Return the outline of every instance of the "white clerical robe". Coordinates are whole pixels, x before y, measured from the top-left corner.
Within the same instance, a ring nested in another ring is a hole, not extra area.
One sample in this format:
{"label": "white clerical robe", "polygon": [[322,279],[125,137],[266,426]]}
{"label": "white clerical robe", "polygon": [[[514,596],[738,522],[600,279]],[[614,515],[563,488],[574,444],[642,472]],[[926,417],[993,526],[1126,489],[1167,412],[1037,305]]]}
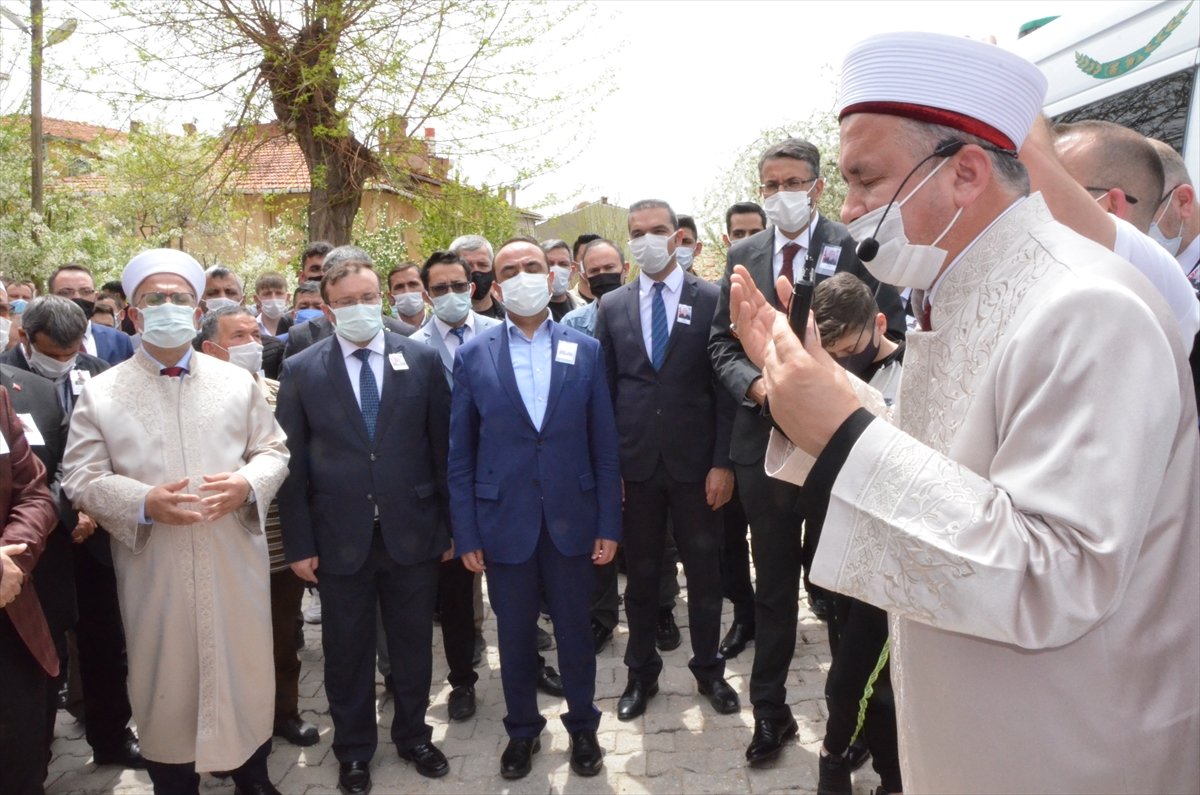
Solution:
{"label": "white clerical robe", "polygon": [[[1005,215],[972,246],[940,285],[933,309],[933,332],[909,332],[895,426],[876,418],[858,438],[836,475],[811,580],[889,611],[892,618],[893,670],[905,791],[917,793],[1156,793],[1200,791],[1200,440],[1184,344],[1168,308],[1149,283],[1127,263],[1053,221],[1040,195],[1034,195]],[[768,452],[768,473],[802,483],[811,461],[778,436]]]}
{"label": "white clerical robe", "polygon": [[[141,351],[127,361],[90,380],[75,406],[64,462],[63,488],[75,505],[109,530],[128,651],[130,698],[144,756],[159,763],[195,763],[197,771],[230,770],[242,765],[273,733],[274,683],[267,547],[263,531],[266,511],[287,472],[288,454],[283,433],[249,372],[194,351],[186,378],[160,376],[159,366]],[[256,500],[213,523],[179,526],[139,524],[145,497],[153,486],[189,478],[189,493],[201,494],[202,476],[233,471],[249,480]]]}

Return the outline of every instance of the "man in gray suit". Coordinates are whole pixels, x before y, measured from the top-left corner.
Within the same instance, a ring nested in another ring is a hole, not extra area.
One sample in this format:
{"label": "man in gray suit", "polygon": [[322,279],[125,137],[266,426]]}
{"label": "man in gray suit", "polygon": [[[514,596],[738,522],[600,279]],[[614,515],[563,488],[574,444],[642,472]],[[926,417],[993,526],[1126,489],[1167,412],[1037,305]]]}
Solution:
{"label": "man in gray suit", "polygon": [[[763,231],[734,244],[729,250],[720,303],[712,324],[710,346],[714,369],[739,406],[734,421],[730,456],[735,466],[738,490],[750,524],[752,550],[757,575],[755,598],[756,645],[750,685],[755,721],[754,735],[745,755],[750,765],[769,763],[798,730],[786,700],[786,678],[795,647],[801,564],[814,553],[816,538],[805,538],[802,551],[800,531],[803,517],[798,511],[799,487],[766,476],[762,466],[772,422],[764,406],[765,388],[759,370],[749,361],[729,324],[729,276],[735,263],[746,267],[763,293],[776,301],[775,280],[782,275],[792,282],[807,262],[814,265],[817,283],[837,272],[852,272],[874,290],[877,303],[888,319],[889,336],[902,338],[905,328],[903,308],[896,290],[873,279],[855,255],[855,243],[845,227],[813,211],[824,189],[818,148],[806,141],[790,138],[767,149],[759,160],[760,188],[770,225]],[[821,591],[810,591],[810,604],[819,600]]]}

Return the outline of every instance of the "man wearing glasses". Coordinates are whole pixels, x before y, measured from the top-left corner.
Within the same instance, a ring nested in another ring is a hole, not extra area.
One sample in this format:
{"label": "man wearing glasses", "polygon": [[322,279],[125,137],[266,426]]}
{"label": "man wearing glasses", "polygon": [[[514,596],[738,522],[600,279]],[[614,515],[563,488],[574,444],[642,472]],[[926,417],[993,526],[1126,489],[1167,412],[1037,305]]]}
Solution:
{"label": "man wearing glasses", "polygon": [[442,363],[434,350],[383,328],[381,281],[363,251],[331,250],[321,285],[325,314],[336,332],[285,361],[275,413],[286,434],[292,465],[279,497],[285,555],[298,577],[319,587],[322,602],[326,689],[334,727],[333,749],[340,766],[338,787],[346,795],[362,795],[372,788],[369,768],[378,740],[375,700],[376,610],[380,610],[394,678],[394,713],[390,737],[400,757],[412,763],[421,775],[438,778],[449,770],[445,756],[431,742],[431,727],[424,721],[432,672],[432,634],[440,562],[451,552],[446,483],[450,397]]}
{"label": "man wearing glasses", "polygon": [[93,324],[90,320],[97,297],[93,276],[86,267],[73,263],[62,266],[53,271],[47,281],[47,292],[76,302],[83,309],[89,320],[83,343],[85,353],[102,358],[113,366],[133,356],[133,345],[129,336],[115,329],[99,324]]}
{"label": "man wearing glasses", "polygon": [[[730,458],[734,462],[737,487],[751,527],[751,548],[757,573],[755,597],[756,645],[749,692],[754,707],[755,731],[745,756],[752,766],[771,762],[798,729],[787,703],[785,683],[796,640],[801,562],[811,560],[817,539],[805,537],[802,551],[800,528],[804,518],[797,508],[800,488],[765,475],[763,461],[772,424],[764,405],[766,392],[759,369],[750,362],[729,324],[729,276],[735,263],[745,266],[764,295],[777,302],[774,282],[782,275],[791,283],[811,258],[817,283],[837,272],[851,272],[868,284],[887,319],[888,335],[901,340],[906,327],[900,298],[893,288],[878,283],[865,269],[855,253],[855,243],[844,226],[822,217],[814,208],[825,186],[820,174],[820,153],[812,143],[792,138],[768,148],[759,160],[760,190],[769,224],[765,230],[733,244],[729,251],[721,301],[713,321],[710,347],[715,373],[740,404],[734,421]],[[826,605],[822,589],[810,588],[809,606],[819,618]]]}
{"label": "man wearing glasses", "polygon": [[62,489],[75,506],[108,530],[127,647],[129,695],[146,765],[156,792],[197,793],[200,772],[230,771],[240,792],[276,793],[267,776],[274,698],[267,546],[264,531],[267,509],[288,469],[285,439],[257,385],[245,370],[193,350],[205,273],[192,257],[176,249],[152,249],[132,258],[121,277],[142,342],[138,355],[90,379],[77,397],[63,465]]}

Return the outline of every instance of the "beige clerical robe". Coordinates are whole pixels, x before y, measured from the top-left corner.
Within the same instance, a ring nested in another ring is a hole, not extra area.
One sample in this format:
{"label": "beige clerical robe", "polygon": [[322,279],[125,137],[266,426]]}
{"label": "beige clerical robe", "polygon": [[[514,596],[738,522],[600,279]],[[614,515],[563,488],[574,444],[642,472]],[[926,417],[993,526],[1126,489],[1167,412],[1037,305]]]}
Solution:
{"label": "beige clerical robe", "polygon": [[[195,763],[197,771],[228,770],[241,766],[272,734],[274,684],[267,548],[263,530],[266,511],[286,474],[288,456],[284,435],[254,380],[246,370],[193,351],[187,377],[161,377],[158,365],[140,350],[133,358],[92,379],[82,392],[73,414],[64,464],[63,489],[73,502],[110,532],[128,653],[130,698],[144,756],[159,763]],[[153,486],[190,478],[189,492],[197,494],[203,475],[233,471],[249,480],[256,501],[210,524],[176,526],[139,524],[146,495]]]}
{"label": "beige clerical robe", "polygon": [[[905,791],[916,793],[1159,793],[1200,791],[1200,442],[1185,347],[1169,310],[1149,282],[1124,261],[1054,222],[1037,194],[1015,207],[974,243],[940,285],[933,308],[933,331],[909,334],[895,426],[877,418],[858,438],[835,480],[811,578],[825,587],[877,605],[892,615],[893,670]],[[807,472],[804,456],[776,437],[768,454],[768,472],[801,483]]]}

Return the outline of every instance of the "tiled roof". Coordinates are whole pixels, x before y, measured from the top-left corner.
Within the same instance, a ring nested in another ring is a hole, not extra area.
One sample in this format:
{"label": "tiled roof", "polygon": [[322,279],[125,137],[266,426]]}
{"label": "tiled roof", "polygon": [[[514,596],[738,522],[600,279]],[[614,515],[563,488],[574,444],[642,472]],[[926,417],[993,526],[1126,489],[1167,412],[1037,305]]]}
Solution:
{"label": "tiled roof", "polygon": [[233,190],[245,193],[308,193],[311,185],[309,171],[301,149],[294,139],[282,132],[278,126],[273,124],[259,125],[253,139],[235,142],[226,156],[239,162]]}
{"label": "tiled roof", "polygon": [[63,120],[51,118],[43,118],[43,132],[45,136],[86,143],[90,143],[100,137],[121,137],[125,135],[122,131],[82,122]]}

